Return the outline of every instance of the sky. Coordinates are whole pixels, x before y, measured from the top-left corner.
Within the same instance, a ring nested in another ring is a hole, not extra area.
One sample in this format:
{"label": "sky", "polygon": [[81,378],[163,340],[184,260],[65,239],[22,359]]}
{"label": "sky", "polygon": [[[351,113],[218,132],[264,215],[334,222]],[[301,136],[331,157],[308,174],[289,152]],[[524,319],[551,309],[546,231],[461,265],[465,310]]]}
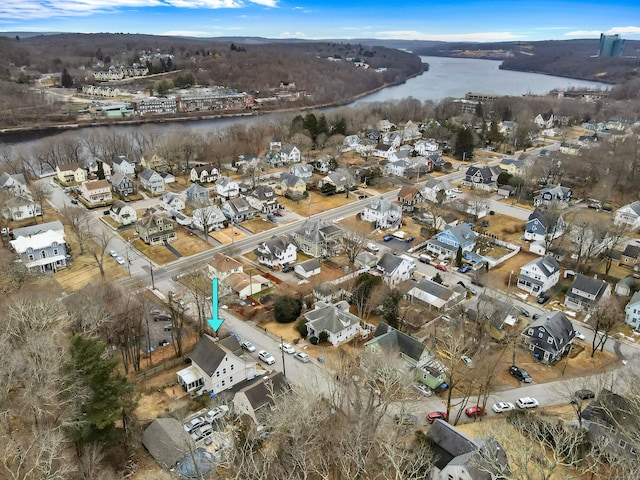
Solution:
{"label": "sky", "polygon": [[0,0],[0,31],[12,32],[139,33],[144,34],[200,37],[253,36],[273,38],[328,39],[352,39],[363,38],[448,41],[530,41],[555,39],[598,38],[601,33],[620,34],[621,38],[640,40],[640,0],[366,0],[48,0]]}

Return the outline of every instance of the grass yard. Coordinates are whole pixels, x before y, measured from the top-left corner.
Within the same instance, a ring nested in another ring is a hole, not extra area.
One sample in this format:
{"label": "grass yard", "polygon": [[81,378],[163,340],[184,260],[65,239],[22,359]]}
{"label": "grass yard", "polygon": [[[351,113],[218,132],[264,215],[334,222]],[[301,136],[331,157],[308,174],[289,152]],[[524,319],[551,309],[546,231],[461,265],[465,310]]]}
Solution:
{"label": "grass yard", "polygon": [[[219,230],[215,231],[209,233],[210,236],[219,242],[225,245],[232,244],[236,240],[240,240],[246,238],[249,236],[239,229],[231,226],[224,229]],[[243,224],[244,227],[244,221]]]}
{"label": "grass yard", "polygon": [[[67,242],[72,245],[73,257],[73,262],[65,269],[58,272],[54,275],[55,279],[63,290],[69,293],[79,290],[87,284],[101,282],[102,280],[99,269],[93,258],[87,254],[79,255],[80,249],[71,237],[67,235]],[[111,257],[105,251],[103,264],[105,273],[105,279],[114,280],[125,278],[128,274],[126,267],[120,265]]]}
{"label": "grass yard", "polygon": [[527,244],[519,239],[524,233],[526,222],[522,220],[509,216],[500,214],[490,215],[482,219],[489,221],[489,226],[484,228],[486,233],[494,235],[502,240],[523,245]]}

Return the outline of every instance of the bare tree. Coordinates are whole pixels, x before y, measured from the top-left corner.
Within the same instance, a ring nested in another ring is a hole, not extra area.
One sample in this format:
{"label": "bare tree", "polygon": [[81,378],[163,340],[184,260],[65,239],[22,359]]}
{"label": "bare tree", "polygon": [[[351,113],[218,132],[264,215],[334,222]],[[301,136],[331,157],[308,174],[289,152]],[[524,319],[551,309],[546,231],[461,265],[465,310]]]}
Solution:
{"label": "bare tree", "polygon": [[63,223],[67,226],[80,247],[80,254],[84,253],[90,238],[90,226],[91,218],[86,210],[82,207],[70,206],[65,206],[61,212],[61,218]]}
{"label": "bare tree", "polygon": [[600,302],[589,312],[590,316],[586,326],[593,332],[592,348],[591,357],[593,358],[598,349],[602,352],[606,343],[609,339],[612,331],[619,326],[624,324],[624,306],[617,298],[610,298]]}
{"label": "bare tree", "polygon": [[[99,225],[100,230],[92,234],[88,233],[86,234],[91,236],[91,241],[86,243],[86,248],[93,259],[95,264],[99,269],[101,278],[105,278],[104,264],[105,254],[109,244],[113,237],[113,234],[105,228]],[[129,257],[126,262],[130,262]],[[127,265],[127,269],[129,269],[130,265]]]}
{"label": "bare tree", "polygon": [[209,232],[214,228],[219,210],[219,207],[216,205],[215,200],[207,197],[208,198],[199,198],[192,202],[193,211],[194,220],[195,218],[197,224],[201,226],[207,243],[209,243]]}
{"label": "bare tree", "polygon": [[342,241],[343,249],[349,262],[349,265],[352,269],[355,262],[356,258],[361,252],[365,251],[368,238],[364,233],[351,230],[343,232]]}
{"label": "bare tree", "polygon": [[185,279],[189,287],[189,292],[196,306],[197,316],[197,323],[198,335],[201,337],[206,331],[207,326],[206,321],[211,314],[211,303],[210,299],[211,293],[211,281],[203,269],[189,271],[185,277]]}
{"label": "bare tree", "polygon": [[35,204],[33,210],[33,217],[36,224],[37,224],[37,213],[38,211],[37,206],[40,205],[40,215],[43,216],[44,214],[44,204],[51,196],[51,189],[48,185],[41,182],[35,182],[30,185],[31,196]]}

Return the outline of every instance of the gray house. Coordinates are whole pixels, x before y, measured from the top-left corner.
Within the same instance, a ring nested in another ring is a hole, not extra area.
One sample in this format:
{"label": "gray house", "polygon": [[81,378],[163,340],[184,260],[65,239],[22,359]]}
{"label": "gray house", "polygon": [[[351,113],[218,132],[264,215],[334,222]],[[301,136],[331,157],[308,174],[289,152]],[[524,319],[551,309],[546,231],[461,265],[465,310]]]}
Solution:
{"label": "gray house", "polygon": [[293,239],[299,250],[306,254],[316,257],[331,257],[337,255],[342,249],[342,240],[344,232],[336,225],[319,220],[308,220],[297,230],[293,234]]}
{"label": "gray house", "polygon": [[309,337],[315,337],[319,338],[322,333],[327,334],[327,340],[334,346],[348,341],[361,332],[360,323],[360,318],[354,315],[349,312],[349,304],[345,301],[340,301],[334,304],[329,304],[322,302],[316,302],[314,309],[304,314]]}
{"label": "gray house", "polygon": [[110,177],[111,185],[113,192],[120,196],[125,197],[129,195],[134,193],[134,183],[132,179],[126,174],[120,172],[116,172]]}
{"label": "gray house", "polygon": [[577,274],[572,283],[569,290],[566,294],[564,304],[569,308],[579,311],[585,309],[589,309],[597,305],[597,303],[608,298],[611,293],[611,287],[607,282],[590,277],[581,274]]}
{"label": "gray house", "polygon": [[192,202],[201,199],[209,199],[209,189],[199,184],[193,184],[185,190],[185,193],[187,201]]}
{"label": "gray house", "polygon": [[566,353],[570,350],[572,341],[575,336],[575,332],[571,323],[561,311],[554,311],[542,316],[530,323],[522,333],[525,342],[536,358],[547,364],[553,363],[557,361]]}

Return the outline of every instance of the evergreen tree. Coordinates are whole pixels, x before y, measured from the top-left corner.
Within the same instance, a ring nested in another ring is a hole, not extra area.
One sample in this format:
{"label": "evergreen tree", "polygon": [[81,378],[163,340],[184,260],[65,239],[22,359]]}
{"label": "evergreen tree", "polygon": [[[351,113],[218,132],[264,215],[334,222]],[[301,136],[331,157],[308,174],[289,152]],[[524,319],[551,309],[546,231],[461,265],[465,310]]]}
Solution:
{"label": "evergreen tree", "polygon": [[458,130],[454,152],[455,158],[459,160],[471,161],[473,157],[474,140],[472,130],[466,127],[463,127]]}
{"label": "evergreen tree", "polygon": [[297,319],[301,312],[302,306],[302,302],[300,299],[287,295],[281,295],[276,298],[274,305],[274,318],[279,323],[291,323]]}
{"label": "evergreen tree", "polygon": [[73,87],[74,83],[74,79],[73,78],[69,73],[65,67],[62,72],[61,79],[61,86],[64,88],[69,88]]}
{"label": "evergreen tree", "polygon": [[402,295],[396,288],[390,292],[388,296],[384,299],[382,307],[382,314],[384,319],[386,323],[394,328],[398,329],[399,323],[400,311],[399,306]]}
{"label": "evergreen tree", "polygon": [[456,253],[456,265],[458,268],[462,267],[463,263],[463,256],[462,249],[459,245],[457,252]]}
{"label": "evergreen tree", "polygon": [[113,440],[114,428],[115,421],[123,415],[123,408],[127,391],[130,387],[127,383],[125,378],[115,370],[119,359],[107,355],[105,351],[105,344],[97,340],[76,335],[71,338],[70,353],[72,358],[66,366],[65,371],[71,394],[78,403],[74,418],[70,419],[69,424],[72,437],[78,446],[97,441],[103,442]]}

